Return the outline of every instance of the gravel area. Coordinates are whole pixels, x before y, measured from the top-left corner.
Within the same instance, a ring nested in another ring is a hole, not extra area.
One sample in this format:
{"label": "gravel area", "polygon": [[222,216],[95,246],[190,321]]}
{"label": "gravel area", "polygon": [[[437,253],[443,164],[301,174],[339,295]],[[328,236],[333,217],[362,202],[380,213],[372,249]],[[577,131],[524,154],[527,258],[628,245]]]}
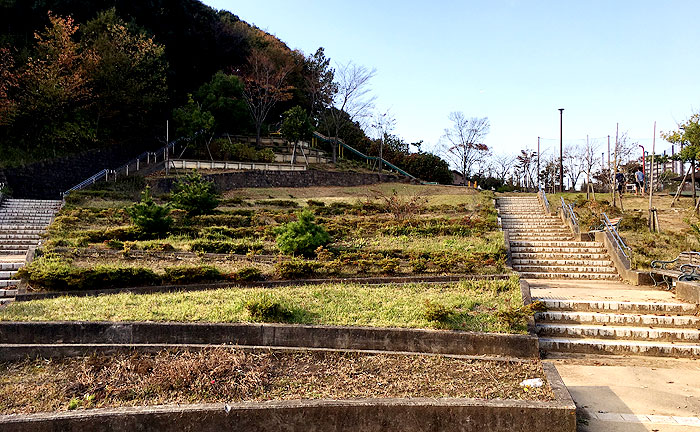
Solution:
{"label": "gravel area", "polygon": [[213,348],[200,351],[164,351],[158,354],[126,354],[111,356],[94,356],[54,360],[40,359],[0,364],[0,414],[17,414],[122,406],[305,399],[408,398],[412,397],[553,400],[553,394],[548,384],[539,388],[524,388],[519,385],[524,379],[541,378],[546,381],[540,361],[504,361],[465,359],[439,356],[354,353],[319,351],[245,351],[232,348]]}

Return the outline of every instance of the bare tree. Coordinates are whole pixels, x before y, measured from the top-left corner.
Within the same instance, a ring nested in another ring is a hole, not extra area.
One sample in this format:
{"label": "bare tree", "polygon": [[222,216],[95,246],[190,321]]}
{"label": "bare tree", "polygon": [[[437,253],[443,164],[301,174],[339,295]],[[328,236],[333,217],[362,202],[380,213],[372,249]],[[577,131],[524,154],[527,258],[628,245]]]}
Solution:
{"label": "bare tree", "polygon": [[[337,139],[343,128],[348,124],[365,118],[369,116],[374,103],[375,97],[369,95],[370,90],[369,83],[376,73],[375,69],[370,70],[363,66],[349,62],[343,65],[336,65],[335,82],[336,90],[333,95],[332,106],[327,112],[330,117],[330,126],[334,130],[329,132]],[[333,145],[332,154],[334,164],[337,158],[337,146]]]}
{"label": "bare tree", "polygon": [[583,170],[581,162],[582,156],[584,149],[575,145],[571,145],[564,148],[563,161],[565,168],[566,176],[569,178],[572,190],[575,190],[578,180],[583,173]]}
{"label": "bare tree", "polygon": [[517,161],[517,167],[522,174],[523,178],[523,186],[532,188],[536,186],[537,181],[536,176],[537,166],[536,162],[537,152],[527,149],[521,150],[521,154],[514,159]]}
{"label": "bare tree", "polygon": [[494,155],[491,159],[493,167],[496,173],[497,178],[505,183],[508,175],[515,163],[515,157],[505,154],[500,155]]}
{"label": "bare tree", "polygon": [[292,65],[287,61],[274,59],[266,52],[255,47],[248,58],[247,64],[241,76],[245,84],[243,95],[255,124],[256,132],[256,144],[260,146],[261,127],[270,111],[278,102],[290,99],[292,87],[286,85],[287,78],[292,69]]}
{"label": "bare tree", "polygon": [[581,152],[580,151],[581,167],[586,176],[586,196],[588,200],[591,194],[593,195],[593,199],[595,199],[595,192],[591,184],[591,180],[594,178],[593,174],[601,162],[598,156],[599,143],[595,140],[590,141],[587,139],[586,143]]}
{"label": "bare tree", "polygon": [[490,125],[487,117],[481,118],[474,117],[467,119],[462,112],[451,112],[448,117],[453,124],[450,128],[446,128],[443,137],[446,142],[447,148],[444,155],[455,165],[460,168],[465,184],[467,179],[471,174],[472,167],[477,163],[483,160],[489,148],[483,142],[484,138],[489,132]]}

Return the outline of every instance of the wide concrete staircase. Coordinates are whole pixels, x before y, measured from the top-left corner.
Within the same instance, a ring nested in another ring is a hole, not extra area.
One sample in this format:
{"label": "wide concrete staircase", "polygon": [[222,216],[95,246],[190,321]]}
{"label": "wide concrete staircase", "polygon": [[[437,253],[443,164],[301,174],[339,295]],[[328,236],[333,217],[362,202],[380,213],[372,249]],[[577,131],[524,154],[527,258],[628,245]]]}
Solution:
{"label": "wide concrete staircase", "polygon": [[644,302],[627,302],[542,298],[540,299],[547,307],[547,311],[536,314],[535,318],[540,347],[544,351],[590,354],[640,355],[697,358],[700,354],[700,305],[680,303]]}
{"label": "wide concrete staircase", "polygon": [[523,278],[574,279],[589,279],[618,280],[619,276],[603,245],[597,242],[575,240],[571,232],[558,217],[546,213],[536,196],[525,196],[521,197],[498,197],[497,203],[502,229],[508,233],[513,269],[519,272]]}
{"label": "wide concrete staircase", "polygon": [[26,261],[26,256],[29,249],[37,246],[41,240],[41,235],[46,229],[61,206],[61,201],[49,200],[4,199],[0,204],[0,305],[9,302],[17,293],[16,287],[20,282],[11,278]]}

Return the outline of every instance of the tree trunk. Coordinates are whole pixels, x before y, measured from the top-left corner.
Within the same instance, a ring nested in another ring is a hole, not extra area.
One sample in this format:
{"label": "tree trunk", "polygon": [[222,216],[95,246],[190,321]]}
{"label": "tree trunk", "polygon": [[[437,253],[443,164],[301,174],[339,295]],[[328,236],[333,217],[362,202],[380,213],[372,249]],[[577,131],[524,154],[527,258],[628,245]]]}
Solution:
{"label": "tree trunk", "polygon": [[256,147],[260,147],[261,145],[261,124],[256,124]]}
{"label": "tree trunk", "polygon": [[696,169],[695,164],[695,159],[691,159],[691,170],[692,172],[691,177],[692,191],[693,201],[693,205],[696,206],[697,204],[697,197],[696,193],[695,176]]}

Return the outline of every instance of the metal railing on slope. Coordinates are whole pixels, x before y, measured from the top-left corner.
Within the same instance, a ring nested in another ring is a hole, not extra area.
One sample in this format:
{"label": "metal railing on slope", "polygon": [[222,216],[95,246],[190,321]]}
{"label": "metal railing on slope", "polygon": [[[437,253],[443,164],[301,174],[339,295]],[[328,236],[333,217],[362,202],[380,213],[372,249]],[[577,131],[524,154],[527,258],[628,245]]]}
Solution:
{"label": "metal railing on slope", "polygon": [[577,218],[574,212],[571,204],[567,204],[562,197],[560,197],[562,210],[564,214],[569,220],[572,228],[575,234],[579,234],[580,230]]}
{"label": "metal railing on slope", "polygon": [[102,170],[62,193],[63,198],[74,191],[80,190],[101,181],[117,180],[120,175],[125,176],[138,172],[143,164],[142,161],[148,166],[157,163],[162,162],[169,159],[169,154],[174,152],[175,146],[183,140],[180,138],[169,143],[160,149],[154,152],[145,152],[121,166],[115,169],[110,169],[106,168]]}
{"label": "metal railing on slope", "polygon": [[345,144],[343,140],[338,138],[330,138],[323,135],[317,132],[314,132],[314,136],[323,141],[331,143],[337,143],[357,156],[369,161],[376,161],[383,165],[385,165],[390,168],[403,175],[415,180],[419,180],[417,178],[387,161],[378,157],[365,155],[365,154],[346,144]]}
{"label": "metal railing on slope", "polygon": [[631,268],[631,263],[630,258],[626,251],[630,249],[624,242],[619,235],[616,228],[611,223],[608,217],[605,213],[602,213],[604,226],[605,226],[605,231],[610,241],[621,254],[624,262],[624,264],[627,269]]}
{"label": "metal railing on slope", "polygon": [[545,191],[540,185],[538,195],[540,198],[546,210],[547,214],[551,213],[549,201],[548,200]]}

